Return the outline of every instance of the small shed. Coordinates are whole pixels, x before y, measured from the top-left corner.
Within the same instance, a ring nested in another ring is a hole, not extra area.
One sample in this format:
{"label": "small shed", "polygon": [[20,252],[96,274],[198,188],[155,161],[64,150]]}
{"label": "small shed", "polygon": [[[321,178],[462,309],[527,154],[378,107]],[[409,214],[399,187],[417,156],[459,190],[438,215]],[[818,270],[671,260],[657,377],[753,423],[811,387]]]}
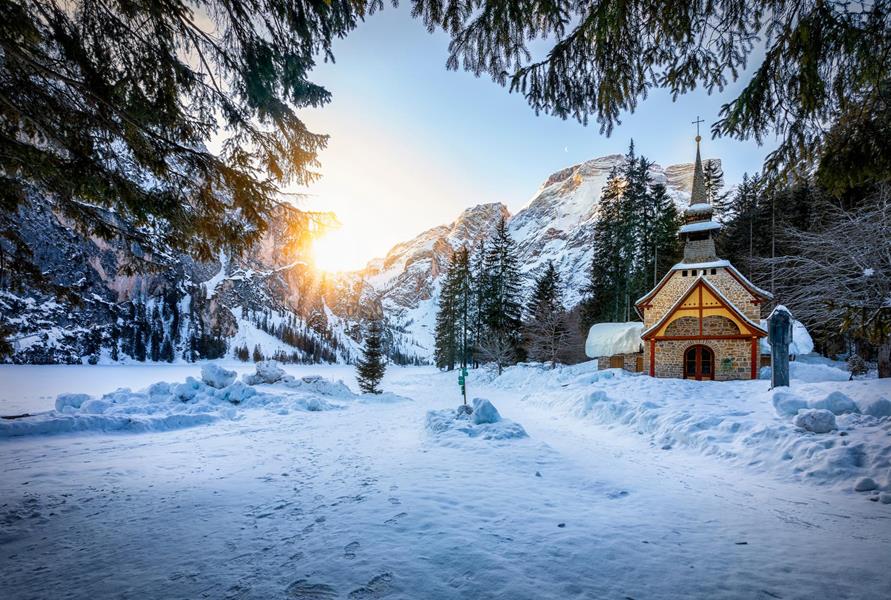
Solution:
{"label": "small shed", "polygon": [[585,348],[586,355],[590,358],[598,360],[598,369],[615,368],[621,368],[633,372],[639,372],[643,370],[643,347],[641,336],[643,329],[643,322],[623,322],[619,323],[598,323],[590,327],[586,341]]}

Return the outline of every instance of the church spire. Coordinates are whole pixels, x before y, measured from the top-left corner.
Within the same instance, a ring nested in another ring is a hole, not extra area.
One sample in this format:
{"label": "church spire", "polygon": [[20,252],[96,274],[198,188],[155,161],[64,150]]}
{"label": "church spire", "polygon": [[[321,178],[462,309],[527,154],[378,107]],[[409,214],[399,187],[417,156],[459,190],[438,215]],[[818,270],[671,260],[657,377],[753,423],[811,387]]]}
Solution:
{"label": "church spire", "polygon": [[691,264],[711,262],[717,260],[715,249],[714,237],[720,228],[720,224],[713,220],[713,208],[708,201],[705,186],[705,180],[700,151],[701,137],[698,133],[698,127],[702,120],[698,119],[692,123],[697,124],[696,151],[690,205],[684,212],[684,223],[679,230],[679,235],[684,241],[684,258],[682,262]]}
{"label": "church spire", "polygon": [[694,169],[692,189],[690,205],[700,204],[708,203],[705,187],[705,181],[700,152],[700,146],[701,136],[697,134],[696,139],[696,155]]}

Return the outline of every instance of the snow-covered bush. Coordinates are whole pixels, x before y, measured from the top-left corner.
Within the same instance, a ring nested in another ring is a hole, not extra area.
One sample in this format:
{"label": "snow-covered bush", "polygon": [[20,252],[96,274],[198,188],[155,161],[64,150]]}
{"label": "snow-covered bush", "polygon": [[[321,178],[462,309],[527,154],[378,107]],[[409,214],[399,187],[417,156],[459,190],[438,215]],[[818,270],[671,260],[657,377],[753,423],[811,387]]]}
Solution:
{"label": "snow-covered bush", "polygon": [[823,409],[807,409],[799,412],[794,419],[794,426],[816,433],[827,433],[836,429],[837,427],[835,416],[831,411]]}
{"label": "snow-covered bush", "polygon": [[204,383],[212,387],[219,389],[225,388],[234,382],[238,374],[234,371],[227,370],[214,363],[208,363],[203,366],[201,370],[201,378]]}
{"label": "snow-covered bush", "polygon": [[847,368],[852,376],[858,376],[868,374],[868,366],[865,360],[858,354],[854,353],[847,359]]}

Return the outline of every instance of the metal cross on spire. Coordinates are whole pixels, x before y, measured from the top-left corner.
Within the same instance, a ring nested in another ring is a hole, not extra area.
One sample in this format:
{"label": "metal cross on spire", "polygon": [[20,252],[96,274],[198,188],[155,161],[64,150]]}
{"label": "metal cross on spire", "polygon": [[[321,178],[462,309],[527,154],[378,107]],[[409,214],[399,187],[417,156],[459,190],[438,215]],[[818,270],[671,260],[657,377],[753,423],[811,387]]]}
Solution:
{"label": "metal cross on spire", "polygon": [[697,141],[701,140],[700,135],[700,123],[704,122],[703,118],[702,120],[697,114],[697,119],[691,123],[696,125],[697,133]]}

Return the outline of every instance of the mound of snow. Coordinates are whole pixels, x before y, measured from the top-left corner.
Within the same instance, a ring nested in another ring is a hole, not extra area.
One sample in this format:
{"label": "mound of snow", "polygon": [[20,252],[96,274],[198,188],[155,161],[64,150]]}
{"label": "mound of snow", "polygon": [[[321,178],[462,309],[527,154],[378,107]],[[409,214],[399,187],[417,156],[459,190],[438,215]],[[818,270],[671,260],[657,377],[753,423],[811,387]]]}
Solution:
{"label": "mound of snow", "polygon": [[55,403],[55,410],[59,412],[72,412],[80,408],[84,402],[88,401],[91,397],[86,394],[62,394],[57,397]]}
{"label": "mound of snow", "polygon": [[354,399],[356,396],[341,379],[335,382],[317,375],[312,375],[296,379],[288,375],[283,382],[288,389],[334,397],[348,399]]}
{"label": "mound of snow", "polygon": [[[817,364],[808,362],[796,361],[789,362],[790,372],[790,380],[799,382],[812,383],[830,381],[848,381],[851,375],[844,369],[826,364]],[[759,379],[770,379],[771,375],[771,368],[767,366],[761,369],[759,373]]]}
{"label": "mound of snow", "polygon": [[835,415],[839,415],[847,413],[859,413],[860,411],[855,402],[845,394],[839,391],[834,391],[822,399],[811,403],[810,407],[816,409],[821,409],[829,411]]}
{"label": "mound of snow", "polygon": [[[242,381],[235,381],[235,374],[210,362],[201,368],[202,381],[189,377],[182,383],[157,382],[136,393],[125,387],[97,398],[84,394],[62,394],[57,397],[54,411],[12,420],[0,420],[0,437],[91,431],[105,432],[116,431],[140,432],[145,431],[161,431],[204,424],[220,419],[234,419],[240,416],[238,409],[262,407],[285,415],[291,410],[312,412],[339,409],[343,407],[330,401],[329,397],[348,399],[358,398],[341,382],[333,382],[315,376],[297,380],[289,376],[284,377],[285,389],[269,393],[263,392]],[[264,376],[274,373],[275,364],[261,369]]]}
{"label": "mound of snow", "polygon": [[502,419],[499,413],[492,403],[488,400],[475,397],[472,401],[472,411],[471,416],[473,423],[479,425],[497,423]]}
{"label": "mound of snow", "polygon": [[208,363],[201,368],[201,379],[203,383],[214,388],[221,389],[226,387],[233,383],[238,375],[235,371],[227,370],[214,363]]}
{"label": "mound of snow", "polygon": [[834,413],[825,409],[806,409],[801,411],[795,416],[794,423],[795,426],[815,433],[827,433],[837,429],[836,419]]}
{"label": "mound of snow", "polygon": [[459,438],[463,437],[480,438],[487,440],[508,440],[528,437],[526,432],[522,426],[515,422],[502,418],[495,407],[488,400],[474,399],[473,408],[463,405],[454,410],[428,411],[426,418],[426,430],[434,436],[441,437],[446,436]]}
{"label": "mound of snow", "polygon": [[294,379],[288,375],[280,366],[278,362],[273,360],[256,362],[256,371],[254,375],[246,374],[241,378],[247,385],[268,384],[274,384],[287,378]]}
{"label": "mound of snow", "polygon": [[[550,370],[531,366],[510,367],[491,386],[516,395],[519,400],[546,409],[549,413],[587,421],[647,440],[655,449],[688,448],[744,468],[772,473],[784,479],[800,479],[849,491],[859,477],[872,477],[883,486],[891,486],[891,419],[851,411],[836,416],[830,410],[814,408],[817,403],[840,410],[851,408],[842,397],[852,400],[863,413],[868,405],[879,415],[885,410],[885,381],[876,380],[806,383],[793,381],[791,387],[770,391],[765,381],[702,382],[642,377],[616,370],[598,371],[594,361]],[[800,410],[809,414],[795,423]],[[830,432],[815,435],[808,430]],[[818,365],[834,371],[832,366]]]}
{"label": "mound of snow", "polygon": [[807,401],[792,393],[786,390],[779,390],[774,392],[772,399],[773,406],[779,416],[795,416],[799,410],[804,409],[808,407]]}
{"label": "mound of snow", "polygon": [[385,392],[378,394],[370,394],[366,393],[359,395],[358,399],[361,403],[368,404],[391,404],[407,402],[411,402],[412,399],[389,392]]}
{"label": "mound of snow", "polygon": [[883,397],[877,397],[879,398],[864,399],[859,402],[859,412],[877,418],[891,417],[891,401]]}

